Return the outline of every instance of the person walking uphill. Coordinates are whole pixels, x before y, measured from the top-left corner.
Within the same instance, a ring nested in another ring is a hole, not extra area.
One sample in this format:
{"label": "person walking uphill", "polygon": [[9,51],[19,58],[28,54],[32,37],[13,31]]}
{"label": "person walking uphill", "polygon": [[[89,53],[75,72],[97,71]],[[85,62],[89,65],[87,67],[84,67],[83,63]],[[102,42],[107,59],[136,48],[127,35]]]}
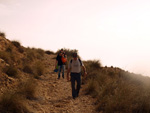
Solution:
{"label": "person walking uphill", "polygon": [[[73,99],[76,99],[74,98],[78,97],[81,85],[81,67],[82,67],[84,72],[84,76],[86,76],[87,72],[86,73],[86,69],[83,63],[78,57],[77,53],[73,53],[73,59],[69,62],[67,74],[67,81],[71,80],[69,79],[69,74],[70,72],[71,79],[72,94]],[[75,89],[75,80],[77,82],[77,86]]]}
{"label": "person walking uphill", "polygon": [[55,68],[58,64],[58,78],[56,79],[60,79],[60,75],[62,70],[62,77],[64,78],[65,64],[66,63],[67,59],[64,63],[64,61],[62,61],[62,56],[64,59],[64,54],[65,54],[63,50],[62,48],[61,51],[59,53],[56,58],[56,61]]}

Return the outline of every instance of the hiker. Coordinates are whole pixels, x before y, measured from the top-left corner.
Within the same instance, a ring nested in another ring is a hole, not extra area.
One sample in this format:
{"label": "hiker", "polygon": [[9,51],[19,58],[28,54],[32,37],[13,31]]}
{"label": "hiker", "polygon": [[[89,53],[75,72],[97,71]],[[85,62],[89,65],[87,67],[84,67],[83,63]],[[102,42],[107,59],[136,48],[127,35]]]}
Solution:
{"label": "hiker", "polygon": [[[76,99],[74,98],[78,97],[81,85],[81,67],[82,67],[84,72],[84,76],[88,75],[87,74],[86,69],[83,63],[78,57],[77,53],[73,53],[73,59],[71,59],[68,66],[67,77],[67,81],[70,81],[71,80],[72,94],[73,99]],[[77,82],[77,86],[75,89],[75,80]],[[69,78],[69,72],[70,74],[71,78],[70,80]]]}
{"label": "hiker", "polygon": [[65,52],[63,52],[62,55],[61,59],[64,66],[66,64],[67,60],[67,54],[66,56]]}
{"label": "hiker", "polygon": [[[66,63],[62,61],[62,58],[65,54],[63,50],[64,49],[61,49],[56,58],[56,62],[55,67],[56,68],[58,64],[58,78],[56,79],[60,79],[60,76],[62,70],[62,78],[64,78],[65,64]],[[66,61],[67,61],[67,60],[66,59]]]}

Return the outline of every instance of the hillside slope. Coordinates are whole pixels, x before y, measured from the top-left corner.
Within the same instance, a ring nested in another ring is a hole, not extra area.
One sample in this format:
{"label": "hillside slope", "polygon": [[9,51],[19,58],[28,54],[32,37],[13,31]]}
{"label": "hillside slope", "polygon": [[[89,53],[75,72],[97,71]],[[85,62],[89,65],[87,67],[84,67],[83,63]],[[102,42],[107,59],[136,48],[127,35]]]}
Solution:
{"label": "hillside slope", "polygon": [[20,45],[19,42],[14,41],[10,41],[5,38],[0,36],[0,105],[0,112],[5,113],[3,112],[12,113],[53,113],[91,113],[95,112],[94,99],[90,96],[85,94],[84,90],[84,86],[82,86],[80,95],[76,100],[72,99],[71,92],[71,86],[70,82],[67,82],[66,77],[63,79],[57,80],[57,73],[53,72],[54,67],[55,63],[55,59],[56,55],[52,54],[49,55],[44,53],[44,51],[40,49],[25,48]]}
{"label": "hillside slope", "polygon": [[[150,113],[150,78],[146,77],[136,74],[125,71],[119,68],[113,67],[102,67],[99,61],[94,60],[92,61],[84,61],[88,74],[86,78],[82,79],[82,83],[83,83],[79,97],[74,100],[71,96],[71,84],[67,80],[62,78],[57,81],[57,73],[53,72],[55,63],[56,54],[50,51],[45,51],[41,49],[37,48],[26,48],[22,46],[19,42],[15,41],[9,41],[4,37],[0,35],[0,113],[94,113],[98,112],[105,113],[115,113],[113,112],[121,113]],[[65,50],[67,55],[70,60],[72,53],[75,50]]]}

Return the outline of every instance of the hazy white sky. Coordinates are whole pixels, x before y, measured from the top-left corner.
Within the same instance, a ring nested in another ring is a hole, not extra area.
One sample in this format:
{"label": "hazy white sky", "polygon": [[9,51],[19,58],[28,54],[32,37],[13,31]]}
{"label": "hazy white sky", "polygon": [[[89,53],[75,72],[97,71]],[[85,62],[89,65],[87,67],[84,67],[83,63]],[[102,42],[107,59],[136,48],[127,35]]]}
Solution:
{"label": "hazy white sky", "polygon": [[56,51],[61,48],[66,48],[75,49],[79,50],[79,53],[83,60],[94,59],[100,59],[104,67],[105,65],[112,66],[110,65],[116,66],[122,68],[131,72],[139,73],[145,75],[150,75],[150,34],[150,0],[0,0],[0,31],[5,32],[8,39],[12,40],[16,40],[20,41],[23,46],[36,47],[48,50]]}

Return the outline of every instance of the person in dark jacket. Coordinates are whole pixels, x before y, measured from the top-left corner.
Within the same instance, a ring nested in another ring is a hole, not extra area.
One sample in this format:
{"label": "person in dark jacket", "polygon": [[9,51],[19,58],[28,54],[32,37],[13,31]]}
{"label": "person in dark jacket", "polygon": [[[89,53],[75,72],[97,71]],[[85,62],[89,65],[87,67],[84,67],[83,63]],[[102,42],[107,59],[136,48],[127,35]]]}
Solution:
{"label": "person in dark jacket", "polygon": [[62,70],[62,78],[64,78],[65,65],[62,61],[62,57],[64,53],[63,49],[61,49],[61,50],[58,54],[56,58],[56,62],[55,67],[55,69],[58,64],[58,78],[56,79],[60,79],[60,75]]}

